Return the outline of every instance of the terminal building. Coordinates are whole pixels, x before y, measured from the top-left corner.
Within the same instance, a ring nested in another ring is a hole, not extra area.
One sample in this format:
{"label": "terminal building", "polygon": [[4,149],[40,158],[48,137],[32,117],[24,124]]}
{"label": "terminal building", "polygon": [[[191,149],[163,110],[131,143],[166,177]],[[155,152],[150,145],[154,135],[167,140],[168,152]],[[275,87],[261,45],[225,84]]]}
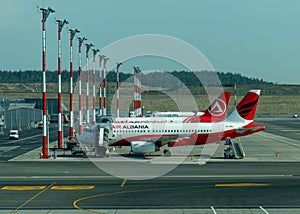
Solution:
{"label": "terminal building", "polygon": [[[0,125],[0,130],[3,130],[3,128],[10,129],[17,129],[32,128],[36,127],[39,121],[42,121],[43,115],[43,102],[41,98],[27,98],[20,100],[11,100],[7,98],[6,100],[1,99],[0,108],[0,114],[1,118]],[[50,115],[58,115],[58,102],[57,98],[47,98],[47,112],[50,119]],[[62,107],[63,113],[68,114],[68,110],[62,102]]]}
{"label": "terminal building", "polygon": [[[58,114],[58,99],[56,98],[47,98],[47,110],[49,115],[54,114]],[[43,108],[43,100],[40,98],[25,98],[24,101],[26,103],[35,103],[34,108],[42,110]],[[64,103],[62,103],[62,110],[63,112],[67,112],[68,110]]]}
{"label": "terminal building", "polygon": [[34,108],[34,104],[26,103],[11,103],[8,109],[8,110],[5,111],[4,115],[4,119],[5,127],[10,129],[14,129],[31,128],[36,126],[34,125],[38,123],[37,122],[42,120],[42,110]]}

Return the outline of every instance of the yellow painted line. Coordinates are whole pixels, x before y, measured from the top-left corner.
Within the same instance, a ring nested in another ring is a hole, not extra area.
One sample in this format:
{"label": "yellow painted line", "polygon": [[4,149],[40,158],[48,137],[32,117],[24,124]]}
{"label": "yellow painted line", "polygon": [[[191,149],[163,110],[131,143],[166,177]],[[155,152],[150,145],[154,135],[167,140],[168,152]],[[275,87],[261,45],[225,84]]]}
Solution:
{"label": "yellow painted line", "polygon": [[204,188],[209,186],[187,186],[185,187],[173,187],[159,188],[143,189],[139,190],[123,191],[113,192],[109,193],[105,193],[94,195],[89,196],[77,199],[78,200],[73,201],[73,206],[74,208],[85,212],[99,214],[103,214],[103,212],[101,212],[89,209],[82,207],[78,206],[79,202],[84,201],[95,198],[102,197],[113,196],[117,196],[123,194],[137,193],[146,192],[157,191],[176,190],[190,189],[199,188]]}
{"label": "yellow painted line", "polygon": [[264,186],[268,186],[271,184],[267,184],[253,183],[233,183],[229,184],[216,184],[213,186],[218,187],[255,187]]}
{"label": "yellow painted line", "polygon": [[37,190],[42,190],[46,188],[46,186],[5,186],[0,189],[2,190],[7,190],[18,191],[22,191]]}
{"label": "yellow painted line", "polygon": [[54,185],[55,185],[56,182],[53,183],[45,188],[41,191],[36,194],[30,198],[18,207],[11,211],[13,212],[10,213],[14,214],[18,212],[18,210],[19,210],[24,207],[29,203],[39,196],[40,195],[49,189]]}
{"label": "yellow painted line", "polygon": [[121,185],[119,186],[124,187],[127,181],[127,179],[124,179],[121,184]]}
{"label": "yellow painted line", "polygon": [[286,132],[300,132],[300,130],[281,130],[279,131]]}
{"label": "yellow painted line", "polygon": [[53,186],[49,189],[54,190],[90,190],[95,188],[96,187],[91,185],[88,185],[84,186]]}

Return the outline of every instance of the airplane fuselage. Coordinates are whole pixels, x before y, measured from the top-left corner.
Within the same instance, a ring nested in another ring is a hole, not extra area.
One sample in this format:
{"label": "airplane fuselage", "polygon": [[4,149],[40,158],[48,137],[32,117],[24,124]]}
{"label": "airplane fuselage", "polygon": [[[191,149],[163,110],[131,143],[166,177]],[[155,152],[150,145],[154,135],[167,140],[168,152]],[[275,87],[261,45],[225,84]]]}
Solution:
{"label": "airplane fuselage", "polygon": [[177,139],[176,140],[168,142],[169,147],[170,146],[197,145],[216,142],[222,141],[226,139],[227,137],[234,138],[247,135],[263,130],[264,128],[263,126],[254,131],[252,130],[237,131],[244,125],[240,123],[233,123],[220,122],[216,123],[138,123],[113,123],[112,126],[113,133],[113,137],[110,141],[110,144],[114,146],[129,146],[131,141],[160,141],[160,139],[171,138]]}

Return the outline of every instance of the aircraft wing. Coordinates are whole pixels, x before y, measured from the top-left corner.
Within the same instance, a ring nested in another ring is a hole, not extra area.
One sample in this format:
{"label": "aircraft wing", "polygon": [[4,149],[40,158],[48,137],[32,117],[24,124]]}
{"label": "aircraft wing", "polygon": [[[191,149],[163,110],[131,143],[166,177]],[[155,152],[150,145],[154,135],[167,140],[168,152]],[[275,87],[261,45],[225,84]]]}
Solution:
{"label": "aircraft wing", "polygon": [[163,135],[159,137],[155,138],[151,138],[147,139],[144,140],[150,141],[157,142],[155,143],[160,143],[161,145],[165,145],[170,143],[171,142],[177,142],[177,141],[186,139],[190,138],[193,134],[192,135],[190,134],[174,134],[170,135]]}

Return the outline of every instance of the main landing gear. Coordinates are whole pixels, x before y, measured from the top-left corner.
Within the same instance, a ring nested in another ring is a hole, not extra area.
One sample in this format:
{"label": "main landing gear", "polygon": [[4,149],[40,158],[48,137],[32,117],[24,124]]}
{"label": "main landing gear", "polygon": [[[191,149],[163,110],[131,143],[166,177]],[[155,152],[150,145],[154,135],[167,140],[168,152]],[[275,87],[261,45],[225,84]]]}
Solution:
{"label": "main landing gear", "polygon": [[171,152],[167,149],[164,149],[163,152],[164,156],[169,157],[171,156]]}

